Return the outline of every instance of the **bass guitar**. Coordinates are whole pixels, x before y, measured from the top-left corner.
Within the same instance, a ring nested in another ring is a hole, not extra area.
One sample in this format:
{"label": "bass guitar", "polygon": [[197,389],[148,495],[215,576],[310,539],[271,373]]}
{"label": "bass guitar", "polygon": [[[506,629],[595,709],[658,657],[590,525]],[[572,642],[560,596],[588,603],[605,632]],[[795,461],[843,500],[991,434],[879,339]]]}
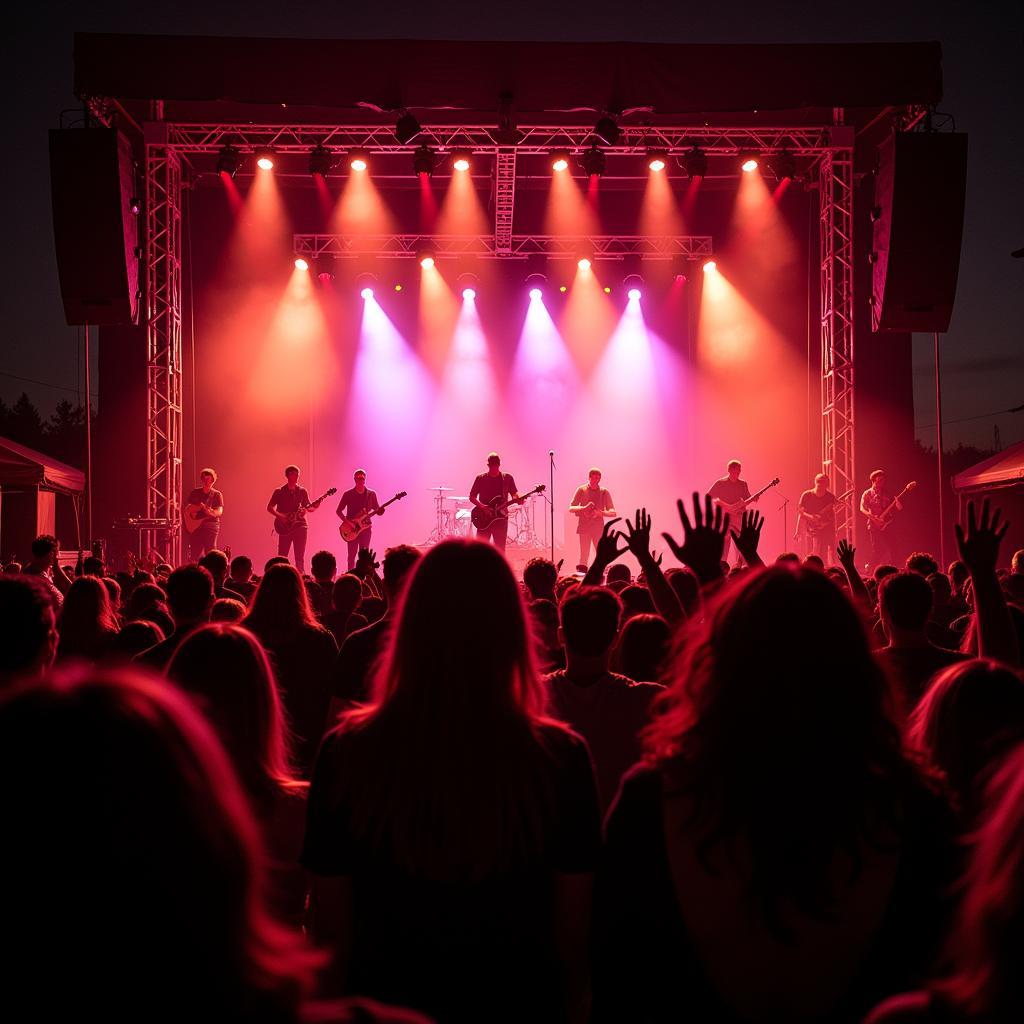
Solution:
{"label": "bass guitar", "polygon": [[815,536],[833,525],[835,521],[834,507],[831,507],[820,513],[811,513],[802,509],[798,509],[799,520],[797,532],[797,537],[801,529],[809,536]]}
{"label": "bass guitar", "polygon": [[917,482],[912,480],[906,486],[879,516],[868,516],[868,524],[870,529],[880,532],[884,532],[899,509],[897,507],[904,497],[916,488]]}
{"label": "bass guitar", "polygon": [[780,483],[780,478],[776,477],[763,487],[749,497],[733,503],[726,503],[718,500],[718,503],[723,510],[732,516],[739,515],[751,504],[755,501],[768,490],[776,486]]}
{"label": "bass guitar", "polygon": [[350,519],[344,519],[339,528],[340,536],[347,542],[352,542],[371,526],[372,517],[383,513],[384,509],[394,502],[403,499],[408,493],[403,491],[398,493],[378,508],[363,513]]}
{"label": "bass guitar", "polygon": [[337,488],[332,487],[319,497],[308,504],[304,505],[285,515],[284,519],[275,517],[274,528],[278,534],[285,534],[298,527],[306,525],[306,517],[309,511],[317,509],[323,500],[337,493]]}
{"label": "bass guitar", "polygon": [[508,509],[512,504],[521,503],[534,494],[541,493],[546,489],[544,485],[538,485],[533,489],[517,498],[503,499],[499,496],[486,503],[486,507],[477,506],[472,510],[471,519],[473,526],[479,530],[484,530],[491,526],[497,519],[508,519]]}

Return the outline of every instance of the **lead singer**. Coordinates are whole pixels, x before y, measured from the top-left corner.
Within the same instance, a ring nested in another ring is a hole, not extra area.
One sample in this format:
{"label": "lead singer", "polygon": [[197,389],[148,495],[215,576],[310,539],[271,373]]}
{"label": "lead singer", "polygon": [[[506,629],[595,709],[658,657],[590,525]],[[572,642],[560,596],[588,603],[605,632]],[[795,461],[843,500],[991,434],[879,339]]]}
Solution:
{"label": "lead singer", "polygon": [[589,484],[578,487],[573,497],[569,510],[578,517],[577,533],[579,537],[580,555],[579,570],[586,573],[591,545],[596,551],[598,542],[602,534],[604,518],[613,518],[617,515],[609,491],[601,486],[602,472],[595,467],[589,470]]}

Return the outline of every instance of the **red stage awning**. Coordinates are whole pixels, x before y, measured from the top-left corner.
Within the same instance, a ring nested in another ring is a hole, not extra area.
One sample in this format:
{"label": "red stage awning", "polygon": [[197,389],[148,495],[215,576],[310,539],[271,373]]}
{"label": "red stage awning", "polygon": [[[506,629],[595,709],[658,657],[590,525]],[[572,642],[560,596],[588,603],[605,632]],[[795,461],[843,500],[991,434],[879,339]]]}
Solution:
{"label": "red stage awning", "polygon": [[871,44],[702,45],[680,44],[281,39],[160,36],[80,33],[75,36],[75,92],[81,97],[109,97],[127,101],[163,100],[167,120],[230,119],[231,106],[276,106],[276,118],[302,119],[300,110],[318,109],[368,114],[367,103],[386,110],[407,107],[440,122],[445,112],[494,112],[500,94],[510,91],[519,118],[545,114],[554,118],[572,111],[651,109],[655,120],[701,113],[790,113],[804,121],[815,110],[818,123],[830,123],[832,107],[863,111],[862,122],[884,107],[936,103],[942,95],[941,52],[938,42]]}
{"label": "red stage awning", "polygon": [[67,494],[81,494],[85,487],[85,477],[81,471],[39,452],[6,439],[0,438],[0,486],[7,487],[37,486]]}

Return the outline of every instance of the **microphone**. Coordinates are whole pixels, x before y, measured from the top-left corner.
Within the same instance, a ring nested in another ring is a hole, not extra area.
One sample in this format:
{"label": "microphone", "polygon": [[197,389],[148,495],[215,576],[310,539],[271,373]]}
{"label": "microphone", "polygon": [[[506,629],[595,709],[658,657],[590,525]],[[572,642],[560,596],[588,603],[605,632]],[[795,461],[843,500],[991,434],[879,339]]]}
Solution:
{"label": "microphone", "polygon": [[555,453],[554,450],[549,450],[549,457],[553,457]]}

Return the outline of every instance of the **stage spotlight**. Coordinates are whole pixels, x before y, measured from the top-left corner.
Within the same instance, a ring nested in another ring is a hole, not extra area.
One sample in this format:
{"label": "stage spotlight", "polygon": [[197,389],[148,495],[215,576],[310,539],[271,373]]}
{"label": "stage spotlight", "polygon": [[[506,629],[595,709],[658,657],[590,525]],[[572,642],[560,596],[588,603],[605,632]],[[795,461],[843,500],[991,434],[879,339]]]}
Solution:
{"label": "stage spotlight", "polygon": [[424,247],[417,251],[417,260],[422,269],[427,269],[434,267],[435,263],[435,254],[432,249]]}
{"label": "stage spotlight", "polygon": [[748,173],[755,171],[758,167],[758,162],[757,158],[748,154],[746,155],[741,155],[741,168],[743,172]]}
{"label": "stage spotlight", "polygon": [[551,165],[553,171],[560,172],[567,170],[569,166],[570,154],[564,150],[558,150],[551,153]]}
{"label": "stage spotlight", "polygon": [[543,290],[547,283],[547,278],[545,274],[534,271],[527,275],[525,279],[525,283],[528,289],[531,298],[540,298],[543,294]]}
{"label": "stage spotlight", "polygon": [[373,298],[374,292],[372,288],[367,286],[362,288],[360,292],[361,297],[365,300]]}
{"label": "stage spotlight", "polygon": [[641,297],[641,292],[639,288],[632,288],[627,291],[627,296],[629,300],[634,301],[638,301]]}
{"label": "stage spotlight", "polygon": [[691,179],[702,179],[707,176],[708,164],[708,159],[705,152],[695,145],[688,151],[683,160],[683,165],[686,175]]}
{"label": "stage spotlight", "polygon": [[647,160],[648,166],[651,171],[659,172],[665,169],[667,160],[667,155],[663,150],[651,149],[649,148],[647,152]]}
{"label": "stage spotlight", "polygon": [[407,145],[421,133],[422,127],[414,115],[406,110],[401,113],[396,123],[395,132],[395,138],[400,145]]}
{"label": "stage spotlight", "polygon": [[466,150],[454,150],[451,154],[451,165],[454,170],[464,172],[469,170],[471,165],[471,154]]}
{"label": "stage spotlight", "polygon": [[241,164],[241,155],[237,149],[229,143],[222,147],[218,155],[217,166],[217,173],[226,174],[230,177],[234,178]]}
{"label": "stage spotlight", "polygon": [[309,156],[309,172],[311,176],[317,176],[326,177],[335,165],[335,158],[331,151],[322,145],[318,145],[311,150]]}
{"label": "stage spotlight", "polygon": [[335,277],[336,262],[334,256],[328,255],[322,255],[315,258],[314,265],[315,276],[320,283],[325,286],[329,284]]}
{"label": "stage spotlight", "polygon": [[378,283],[376,275],[370,272],[364,272],[357,275],[354,282],[356,288],[363,299],[368,299],[373,297],[375,293],[375,289]]}
{"label": "stage spotlight", "polygon": [[594,128],[594,134],[609,146],[615,146],[618,142],[621,135],[621,130],[611,114],[605,113],[597,121]]}
{"label": "stage spotlight", "polygon": [[581,160],[583,168],[588,177],[593,176],[599,176],[603,175],[605,171],[606,161],[605,153],[595,145],[584,153]]}
{"label": "stage spotlight", "polygon": [[590,269],[592,265],[592,261],[589,257],[583,256],[578,259],[577,264],[578,268],[585,271]]}
{"label": "stage spotlight", "polygon": [[706,260],[702,266],[703,273],[710,273],[715,272],[717,268],[717,263],[713,260]]}
{"label": "stage spotlight", "polygon": [[529,289],[529,296],[531,300],[538,300],[542,298],[543,293],[541,288],[537,287],[534,287]]}
{"label": "stage spotlight", "polygon": [[611,290],[610,286],[604,286],[603,290],[605,294],[610,294]]}
{"label": "stage spotlight", "polygon": [[261,148],[256,151],[256,164],[261,170],[268,171],[272,170],[275,162],[273,149],[268,148]]}
{"label": "stage spotlight", "polygon": [[567,286],[563,284],[563,285],[559,286],[559,293],[563,293],[567,292]]}
{"label": "stage spotlight", "polygon": [[793,180],[796,176],[796,161],[794,156],[791,151],[785,149],[769,158],[769,168],[780,183],[788,179]]}
{"label": "stage spotlight", "polygon": [[627,296],[630,300],[639,300],[641,297],[644,280],[642,276],[634,273],[626,276],[623,281],[623,285],[626,290]]}
{"label": "stage spotlight", "polygon": [[476,290],[468,287],[463,289],[462,296],[464,300],[475,300],[476,296]]}
{"label": "stage spotlight", "polygon": [[297,270],[303,271],[307,271],[309,267],[307,260],[301,257],[297,257],[294,262],[294,265]]}
{"label": "stage spotlight", "polygon": [[436,157],[434,152],[428,145],[424,143],[413,152],[413,162],[414,172],[418,175],[424,174],[428,176],[432,176],[436,162]]}
{"label": "stage spotlight", "polygon": [[397,293],[402,291],[403,287],[401,283],[396,283],[394,287],[394,291]]}
{"label": "stage spotlight", "polygon": [[348,164],[351,170],[359,172],[367,170],[369,161],[369,157],[365,150],[356,149],[351,151],[348,156]]}

